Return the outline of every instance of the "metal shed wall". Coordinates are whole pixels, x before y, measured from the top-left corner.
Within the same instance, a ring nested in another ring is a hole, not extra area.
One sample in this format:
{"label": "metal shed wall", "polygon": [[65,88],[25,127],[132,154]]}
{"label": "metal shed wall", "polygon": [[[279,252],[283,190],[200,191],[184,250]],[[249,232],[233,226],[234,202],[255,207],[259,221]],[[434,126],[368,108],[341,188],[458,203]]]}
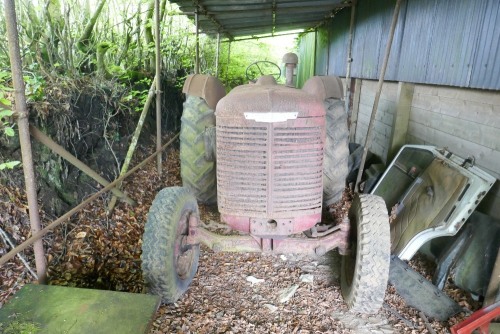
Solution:
{"label": "metal shed wall", "polygon": [[[385,80],[487,89],[500,90],[500,0],[403,0]],[[353,44],[352,76],[365,79],[377,79],[383,59],[383,55],[395,2],[395,0],[381,0],[377,1],[359,0],[357,5]],[[329,40],[329,74],[341,76],[345,76],[346,68],[346,52],[349,29],[350,9],[344,9],[327,25]],[[317,53],[316,60],[322,61],[321,55]],[[318,71],[322,68],[321,64],[315,64]]]}

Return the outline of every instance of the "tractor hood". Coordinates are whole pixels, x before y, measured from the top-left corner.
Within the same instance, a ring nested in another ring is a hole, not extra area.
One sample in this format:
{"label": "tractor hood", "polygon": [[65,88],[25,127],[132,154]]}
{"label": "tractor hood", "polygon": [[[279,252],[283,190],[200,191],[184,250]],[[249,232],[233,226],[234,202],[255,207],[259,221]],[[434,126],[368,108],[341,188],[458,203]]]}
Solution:
{"label": "tractor hood", "polygon": [[291,119],[315,117],[323,117],[325,113],[323,102],[316,97],[301,90],[278,85],[269,85],[250,84],[241,86],[235,88],[225,97],[218,102],[215,113],[216,117],[253,119],[257,122],[266,122],[268,123],[281,122]]}

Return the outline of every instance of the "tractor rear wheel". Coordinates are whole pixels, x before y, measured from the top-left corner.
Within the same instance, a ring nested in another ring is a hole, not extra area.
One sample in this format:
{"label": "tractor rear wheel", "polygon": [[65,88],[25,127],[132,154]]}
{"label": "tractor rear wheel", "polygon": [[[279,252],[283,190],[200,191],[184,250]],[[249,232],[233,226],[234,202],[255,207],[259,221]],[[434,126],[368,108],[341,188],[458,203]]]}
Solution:
{"label": "tractor rear wheel", "polygon": [[348,174],[348,159],[349,155],[348,140],[347,114],[346,114],[343,102],[337,99],[329,98],[324,101],[326,113],[326,139],[324,153],[323,191],[324,193],[323,200],[326,207],[337,202],[342,199],[342,195],[346,185],[346,181]]}
{"label": "tractor rear wheel", "polygon": [[349,213],[351,223],[350,236],[350,253],[342,258],[341,271],[341,288],[344,299],[351,311],[361,313],[376,313],[382,305],[384,298],[388,280],[390,263],[390,231],[389,220],[385,203],[381,197],[373,195],[356,195],[352,203]]}
{"label": "tractor rear wheel", "polygon": [[176,187],[170,187],[162,190],[158,193],[151,206],[144,229],[141,258],[143,277],[148,288],[151,293],[161,296],[164,303],[175,303],[188,288],[197,270],[200,249],[198,245],[190,245],[185,242],[188,235],[189,219],[199,219],[199,213],[197,203],[194,197],[186,188]]}
{"label": "tractor rear wheel", "polygon": [[209,107],[203,98],[200,97],[187,95],[181,120],[180,145],[181,175],[183,187],[188,188],[195,196],[199,202],[210,204],[216,203],[217,199],[216,176],[215,162],[213,156],[214,147],[211,144],[210,135],[215,125],[215,121],[214,110]]}

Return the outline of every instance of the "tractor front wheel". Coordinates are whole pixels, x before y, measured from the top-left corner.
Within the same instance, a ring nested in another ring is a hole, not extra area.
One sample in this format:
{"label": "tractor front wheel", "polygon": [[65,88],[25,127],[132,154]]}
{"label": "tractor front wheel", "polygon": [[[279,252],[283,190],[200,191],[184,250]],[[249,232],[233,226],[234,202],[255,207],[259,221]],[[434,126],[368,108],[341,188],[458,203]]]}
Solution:
{"label": "tractor front wheel", "polygon": [[350,250],[347,255],[342,258],[341,271],[341,288],[344,299],[351,311],[361,313],[375,313],[381,308],[384,298],[388,280],[390,263],[390,231],[389,220],[385,203],[381,197],[373,195],[356,195],[352,203],[349,213],[351,223],[350,238]]}
{"label": "tractor front wheel", "polygon": [[188,288],[198,268],[199,250],[199,245],[190,245],[186,243],[189,229],[189,220],[193,218],[199,219],[199,213],[196,200],[188,189],[180,187],[170,187],[160,191],[155,198],[149,211],[144,230],[142,249],[142,267],[143,277],[150,292],[161,296],[164,303],[175,303]]}

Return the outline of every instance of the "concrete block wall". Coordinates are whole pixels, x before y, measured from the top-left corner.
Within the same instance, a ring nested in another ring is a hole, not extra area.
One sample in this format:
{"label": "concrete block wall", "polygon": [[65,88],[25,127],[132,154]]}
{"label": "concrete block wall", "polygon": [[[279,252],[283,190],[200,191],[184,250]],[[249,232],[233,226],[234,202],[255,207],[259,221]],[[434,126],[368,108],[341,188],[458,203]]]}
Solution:
{"label": "concrete block wall", "polygon": [[500,92],[448,87],[424,85],[415,85],[411,109],[407,142],[409,143],[426,144],[447,147],[453,152],[464,157],[471,155],[475,157],[478,166],[498,179],[490,193],[480,205],[480,210],[500,219],[500,176]]}
{"label": "concrete block wall", "polygon": [[[391,133],[392,133],[393,116],[396,110],[397,94],[397,83],[386,82],[383,86],[381,95],[375,120],[372,144],[370,148],[371,152],[375,154],[385,163],[387,163],[387,159]],[[365,142],[372,109],[375,97],[377,82],[369,80],[362,80],[361,87],[361,92],[358,109],[358,113],[357,126],[355,136],[355,142],[363,144]]]}
{"label": "concrete block wall", "polygon": [[[490,192],[480,205],[478,210],[500,219],[500,92],[439,86],[423,85],[415,84],[411,104],[406,144],[422,144],[446,147],[451,151],[462,157],[473,155],[476,159],[476,164],[484,170],[496,177],[498,181]],[[388,82],[384,84],[374,129],[374,141],[371,148],[372,152],[380,156],[383,161],[387,161],[392,130],[392,123],[397,103],[397,91],[398,83]],[[364,143],[368,124],[376,90],[377,82],[370,80],[362,80],[360,93],[355,141],[359,143]]]}

